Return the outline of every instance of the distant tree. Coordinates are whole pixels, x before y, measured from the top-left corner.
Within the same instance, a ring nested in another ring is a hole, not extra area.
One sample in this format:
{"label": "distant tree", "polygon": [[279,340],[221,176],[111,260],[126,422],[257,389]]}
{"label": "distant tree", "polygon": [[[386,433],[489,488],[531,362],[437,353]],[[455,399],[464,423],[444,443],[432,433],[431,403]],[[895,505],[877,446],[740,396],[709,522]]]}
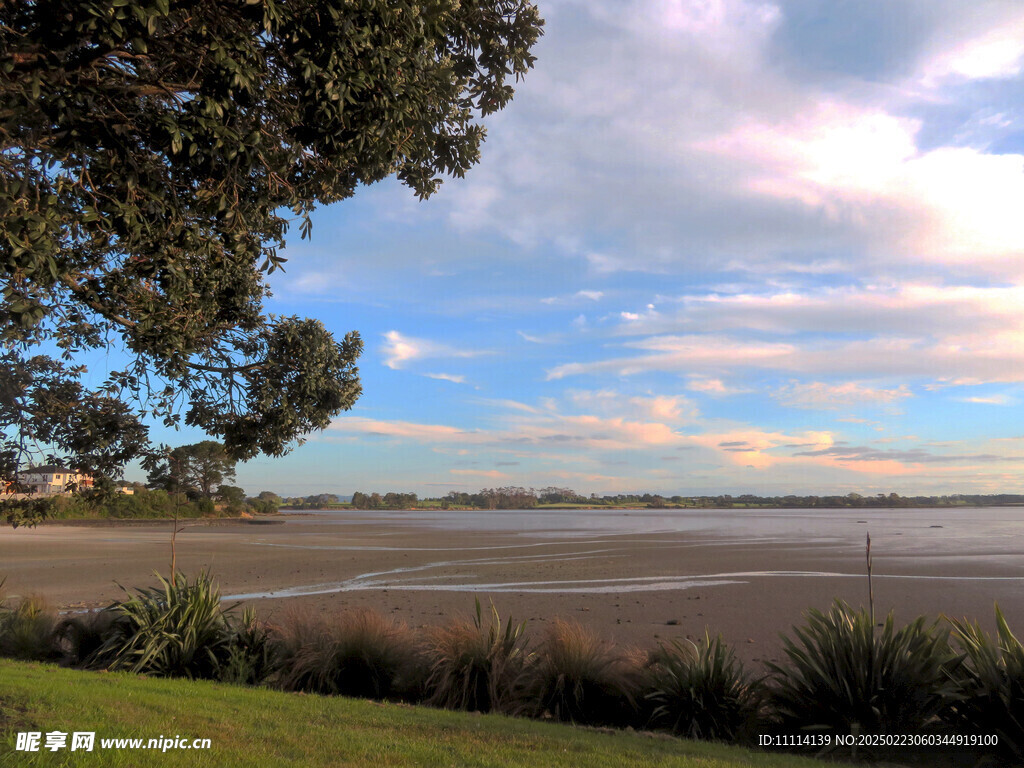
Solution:
{"label": "distant tree", "polygon": [[216,494],[217,498],[226,505],[228,510],[238,513],[244,510],[246,499],[245,491],[241,487],[226,485],[220,485]]}
{"label": "distant tree", "polygon": [[210,499],[224,481],[234,479],[236,462],[228,453],[223,445],[214,441],[203,441],[196,444],[181,446],[167,452],[161,457],[147,461],[149,468],[148,487],[185,493],[192,499]]}
{"label": "distant tree", "polygon": [[537,491],[539,503],[545,504],[558,503],[568,503],[578,501],[581,497],[573,490],[568,488],[548,487]]}

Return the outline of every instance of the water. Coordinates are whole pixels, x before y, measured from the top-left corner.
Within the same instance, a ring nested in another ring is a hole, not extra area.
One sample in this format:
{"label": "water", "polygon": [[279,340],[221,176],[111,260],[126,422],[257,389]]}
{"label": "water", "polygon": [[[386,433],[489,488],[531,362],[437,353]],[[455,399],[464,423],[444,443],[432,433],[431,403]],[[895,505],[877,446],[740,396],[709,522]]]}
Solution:
{"label": "water", "polygon": [[719,540],[723,544],[754,542],[790,544],[832,543],[862,549],[869,531],[874,545],[894,555],[1016,555],[1024,553],[1024,507],[988,507],[982,508],[856,509],[688,510],[499,510],[471,511],[421,510],[342,510],[290,516],[289,524],[302,523],[349,525],[373,523],[386,531],[388,525],[419,526],[457,532],[469,530],[565,540],[620,534],[693,533]]}

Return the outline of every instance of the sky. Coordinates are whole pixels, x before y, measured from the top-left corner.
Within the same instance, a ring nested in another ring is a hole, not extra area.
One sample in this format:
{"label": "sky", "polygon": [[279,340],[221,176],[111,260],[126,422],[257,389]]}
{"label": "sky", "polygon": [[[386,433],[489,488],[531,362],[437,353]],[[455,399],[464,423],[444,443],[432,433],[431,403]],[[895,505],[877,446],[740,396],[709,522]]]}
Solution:
{"label": "sky", "polygon": [[272,275],[269,312],[317,317],[338,335],[358,329],[366,345],[359,365],[364,392],[355,407],[287,456],[239,464],[237,482],[248,491],[292,494],[406,491],[432,496],[496,486],[568,487],[587,494],[650,492],[669,494],[1024,493],[1024,6],[1017,0],[779,0],[539,0],[546,31],[534,50],[538,60],[506,110],[485,120],[488,134],[480,164],[424,202],[393,180],[362,190],[349,201],[317,210],[311,241],[289,240],[286,271]]}

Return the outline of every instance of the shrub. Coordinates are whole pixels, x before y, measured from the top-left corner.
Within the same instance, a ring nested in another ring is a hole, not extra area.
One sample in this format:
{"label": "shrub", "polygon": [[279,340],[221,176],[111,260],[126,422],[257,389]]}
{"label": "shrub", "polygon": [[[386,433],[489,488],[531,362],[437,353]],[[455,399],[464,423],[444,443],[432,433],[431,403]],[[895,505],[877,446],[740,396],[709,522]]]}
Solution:
{"label": "shrub", "polygon": [[525,622],[515,626],[511,619],[503,623],[492,603],[489,622],[484,624],[480,603],[477,599],[475,617],[470,621],[462,621],[429,630],[426,654],[429,666],[429,673],[425,682],[429,704],[446,708],[485,712],[511,709],[521,681],[526,653]]}
{"label": "shrub", "polygon": [[192,583],[180,573],[173,583],[157,575],[161,587],[138,590],[137,596],[116,604],[111,608],[117,615],[112,625],[112,632],[98,652],[98,657],[109,661],[109,667],[161,676],[179,676],[193,678],[215,678],[229,653],[230,631],[226,613],[221,607],[219,590],[206,572],[201,572]]}
{"label": "shrub", "polygon": [[533,702],[531,715],[548,716],[558,720],[591,725],[623,725],[631,722],[635,715],[635,694],[637,690],[637,668],[628,659],[575,622],[557,620],[547,631],[539,651],[532,659],[526,670],[529,699]]}
{"label": "shrub", "polygon": [[841,733],[912,733],[931,722],[953,690],[947,672],[956,663],[947,641],[949,633],[938,630],[937,623],[928,625],[924,616],[897,631],[891,612],[879,632],[868,613],[837,600],[828,614],[815,610],[808,611],[806,627],[793,629],[797,640],[783,637],[784,651],[790,663],[785,667],[768,663],[774,677],[769,688],[770,704],[782,727],[793,730],[825,729]]}
{"label": "shrub", "polygon": [[218,671],[218,678],[225,682],[249,685],[259,685],[270,675],[273,667],[270,638],[268,628],[258,621],[255,610],[250,607],[245,609],[241,622],[238,626],[231,628],[226,657]]}
{"label": "shrub", "polygon": [[52,660],[59,657],[60,651],[55,632],[57,621],[56,614],[40,597],[28,597],[21,600],[15,608],[8,607],[5,600],[0,601],[0,655],[23,660]]}
{"label": "shrub", "polygon": [[720,636],[713,639],[707,634],[700,645],[675,641],[652,654],[648,666],[645,683],[645,700],[651,708],[650,725],[667,729],[681,736],[707,740],[734,741],[750,725],[758,709],[759,699],[757,686],[752,683],[731,648],[725,644]]}
{"label": "shrub", "polygon": [[975,623],[953,620],[954,638],[964,654],[964,662],[952,675],[959,691],[947,715],[947,721],[959,731],[973,733],[993,733],[999,736],[999,749],[1018,763],[1024,762],[1024,648],[1011,631],[1000,609],[996,606],[997,633],[995,641]]}
{"label": "shrub", "polygon": [[415,653],[405,628],[371,610],[356,609],[332,617],[301,621],[293,615],[288,627],[280,631],[275,644],[279,685],[285,689],[326,694],[338,694],[356,697],[381,699],[399,695],[405,690],[416,664]]}

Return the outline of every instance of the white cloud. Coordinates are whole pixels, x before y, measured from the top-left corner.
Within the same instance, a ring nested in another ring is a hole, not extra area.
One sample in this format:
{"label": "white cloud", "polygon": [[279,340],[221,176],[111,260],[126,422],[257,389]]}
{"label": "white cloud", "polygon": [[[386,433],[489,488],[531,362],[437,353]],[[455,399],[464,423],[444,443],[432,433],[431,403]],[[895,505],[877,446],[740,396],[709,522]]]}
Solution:
{"label": "white cloud", "polygon": [[958,401],[975,404],[996,405],[1003,406],[1015,404],[1015,401],[1005,395],[995,395],[991,396],[980,396],[957,398]]}
{"label": "white cloud", "polygon": [[[989,3],[958,13],[950,3],[929,15],[925,59],[908,82],[906,72],[879,72],[880,80],[864,82],[840,72],[828,82],[787,65],[775,47],[787,19],[786,3],[709,0],[705,2],[594,0],[551,4],[536,70],[519,86],[513,108],[497,117],[481,166],[446,193],[443,205],[464,226],[503,232],[518,244],[553,244],[571,258],[585,260],[596,274],[622,270],[674,272],[729,264],[738,269],[844,270],[862,264],[879,274],[893,267],[895,256],[907,273],[940,261],[973,270],[1015,269],[1024,250],[1024,221],[1013,213],[1024,206],[1021,156],[987,154],[983,147],[939,146],[921,140],[925,119],[918,108],[963,97],[942,87],[948,78],[1017,76],[1024,46],[1020,8]],[[915,85],[928,72],[935,87]],[[839,251],[843,259],[821,256]]]}
{"label": "white cloud", "polygon": [[861,404],[876,405],[890,404],[913,395],[905,385],[890,389],[872,387],[858,382],[847,382],[836,384],[821,382],[811,382],[803,383],[794,381],[774,392],[773,396],[785,405],[792,407],[829,410],[835,410]]}
{"label": "white cloud", "polygon": [[942,147],[922,153],[916,145],[921,121],[891,115],[880,107],[862,107],[842,102],[825,101],[780,123],[755,119],[711,140],[694,145],[707,151],[749,164],[745,185],[750,191],[765,197],[796,201],[837,223],[860,231],[863,241],[880,256],[898,254],[925,260],[972,264],[995,261],[999,266],[1013,265],[1024,253],[1024,217],[1017,215],[1024,205],[1024,155],[991,155],[970,147]]}
{"label": "white cloud", "polygon": [[837,375],[878,378],[891,377],[923,377],[937,380],[954,367],[976,382],[1024,382],[1024,331],[991,334],[969,333],[948,336],[938,340],[902,337],[879,337],[849,342],[835,339],[809,341],[804,343],[750,342],[724,336],[655,336],[624,345],[650,352],[585,363],[564,363],[547,370],[547,380],[557,380],[569,376],[606,374],[633,376],[659,371],[688,376],[707,371],[732,371],[744,369],[780,370],[813,375]]}
{"label": "white cloud", "polygon": [[[688,295],[676,299],[678,310],[625,321],[612,328],[613,336],[641,338],[619,344],[621,350],[643,350],[643,354],[613,353],[609,359],[561,363],[546,370],[549,381],[582,374],[628,376],[660,371],[689,376],[688,389],[714,395],[738,393],[722,382],[722,374],[748,369],[778,370],[813,375],[840,375],[855,380],[910,376],[928,380],[920,383],[926,388],[1024,380],[1024,286],[945,286],[915,283],[876,286],[762,294]],[[810,397],[816,390],[788,391],[789,396]],[[845,394],[867,397],[868,392],[857,389]]]}
{"label": "white cloud", "polygon": [[426,373],[422,375],[430,378],[439,380],[443,380],[455,383],[465,383],[465,375],[456,375],[444,373]]}
{"label": "white cloud", "polygon": [[384,357],[384,365],[392,369],[401,369],[411,362],[425,359],[440,358],[468,358],[490,353],[486,351],[458,349],[445,344],[424,339],[407,336],[395,330],[384,333],[385,344],[382,350]]}
{"label": "white cloud", "polygon": [[525,341],[536,344],[544,344],[551,343],[551,338],[528,334],[518,329],[515,333]]}
{"label": "white cloud", "polygon": [[555,296],[540,299],[541,303],[552,305],[562,305],[576,303],[581,299],[593,301],[599,301],[604,295],[603,291],[591,290],[580,290],[575,293],[567,296]]}
{"label": "white cloud", "polygon": [[977,32],[967,39],[958,41],[951,47],[934,54],[922,64],[920,77],[922,83],[929,87],[937,87],[944,81],[950,79],[970,80],[1014,77],[1020,73],[1024,59],[1024,14],[1019,13],[1014,17],[1004,19],[996,26]]}
{"label": "white cloud", "polygon": [[775,367],[797,351],[792,344],[745,342],[720,336],[656,336],[623,345],[655,353],[638,357],[624,357],[589,363],[566,363],[547,370],[547,380],[556,380],[572,375],[606,373],[628,376],[651,371],[664,371],[687,373],[702,369],[731,368],[737,366]]}

